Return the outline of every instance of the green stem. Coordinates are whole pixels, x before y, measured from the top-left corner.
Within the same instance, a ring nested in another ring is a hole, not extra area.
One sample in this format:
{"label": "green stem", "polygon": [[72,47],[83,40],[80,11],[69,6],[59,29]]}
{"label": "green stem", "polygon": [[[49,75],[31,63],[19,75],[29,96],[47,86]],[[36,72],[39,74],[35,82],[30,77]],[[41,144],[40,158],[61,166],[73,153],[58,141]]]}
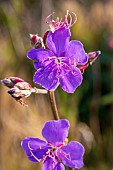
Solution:
{"label": "green stem", "polygon": [[60,118],[59,119],[59,114],[57,109],[56,102],[55,98],[54,91],[48,91],[49,96],[50,100],[50,102],[53,114],[55,120],[59,120]]}

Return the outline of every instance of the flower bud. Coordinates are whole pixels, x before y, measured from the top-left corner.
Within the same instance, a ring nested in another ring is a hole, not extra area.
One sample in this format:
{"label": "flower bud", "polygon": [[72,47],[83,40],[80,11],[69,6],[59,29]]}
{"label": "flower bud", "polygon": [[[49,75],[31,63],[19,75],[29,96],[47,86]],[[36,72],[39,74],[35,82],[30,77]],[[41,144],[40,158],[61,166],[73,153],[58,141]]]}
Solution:
{"label": "flower bud", "polygon": [[88,60],[89,64],[92,64],[97,58],[101,53],[101,51],[96,51],[94,52],[89,52],[88,55]]}
{"label": "flower bud", "polygon": [[24,80],[17,77],[9,77],[7,78],[6,78],[2,80],[1,81],[2,84],[10,88],[13,88],[14,87],[16,83],[20,82],[24,82]]}
{"label": "flower bud", "polygon": [[9,77],[7,78],[6,78],[2,80],[1,79],[2,84],[8,87],[9,88],[11,89],[7,91],[9,92],[8,93],[17,101],[21,104],[25,106],[27,106],[27,104],[21,99],[29,97],[31,94],[32,93],[41,93],[46,94],[47,92],[47,90],[43,89],[37,89],[36,87],[32,87],[29,83],[25,82],[24,80],[17,77]]}
{"label": "flower bud", "polygon": [[93,61],[94,63],[97,58],[101,53],[101,51],[93,51],[95,52],[90,52],[86,55],[88,55],[88,62],[84,65],[80,65],[76,66],[82,71],[80,72],[84,73],[84,70],[90,65],[88,64],[93,64]]}
{"label": "flower bud", "polygon": [[36,34],[29,34],[30,36],[31,45],[36,48],[40,48],[44,47],[43,40],[43,39]]}

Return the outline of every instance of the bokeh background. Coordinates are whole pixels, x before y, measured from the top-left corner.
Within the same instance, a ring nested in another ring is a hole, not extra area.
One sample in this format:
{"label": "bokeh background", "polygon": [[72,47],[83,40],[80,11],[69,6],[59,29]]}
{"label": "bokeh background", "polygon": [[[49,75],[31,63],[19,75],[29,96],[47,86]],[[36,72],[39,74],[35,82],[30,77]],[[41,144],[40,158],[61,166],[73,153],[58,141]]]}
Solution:
{"label": "bokeh background", "polygon": [[[65,14],[67,9],[76,13],[78,18],[77,23],[71,28],[72,34],[72,39],[80,40],[84,45],[84,47],[87,52],[101,50],[102,53],[93,65],[88,67],[84,74],[84,79],[82,85],[78,88],[74,94],[68,94],[59,87],[56,91],[56,97],[59,113],[60,111],[60,117],[69,119],[71,126],[70,128],[69,139],[80,141],[84,146],[86,150],[84,160],[85,165],[81,170],[113,170],[113,0],[0,0],[0,79],[11,76],[17,76],[25,80],[34,86],[39,87],[39,86],[33,83],[33,75],[35,71],[33,67],[32,61],[28,60],[26,56],[27,51],[31,48],[30,46],[29,33],[37,33],[41,36],[43,36],[44,32],[48,27],[45,22],[45,17],[54,11],[55,13],[53,17],[54,19],[58,16],[62,18]],[[42,138],[41,131],[44,124],[47,120],[53,119],[48,96],[39,94],[30,96],[26,101],[30,107],[23,107],[8,95],[7,91],[8,89],[0,84],[0,170],[41,170],[41,164],[28,161],[26,156],[20,145],[22,139],[27,136],[32,136]]]}

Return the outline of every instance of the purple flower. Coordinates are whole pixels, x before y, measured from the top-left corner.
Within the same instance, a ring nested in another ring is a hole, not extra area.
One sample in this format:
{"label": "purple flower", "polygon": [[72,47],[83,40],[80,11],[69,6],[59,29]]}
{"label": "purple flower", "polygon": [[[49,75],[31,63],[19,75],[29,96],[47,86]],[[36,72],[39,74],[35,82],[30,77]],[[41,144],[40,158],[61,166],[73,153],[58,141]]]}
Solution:
{"label": "purple flower", "polygon": [[69,126],[69,121],[67,120],[56,120],[58,121],[53,120],[53,121],[46,122],[42,130],[42,134],[44,138],[45,138],[47,142],[44,141],[37,138],[30,137],[26,137],[22,142],[21,144],[25,152],[28,157],[28,159],[34,162],[41,162],[43,163],[42,170],[65,170],[64,165],[73,168],[77,168],[77,169],[81,168],[84,164],[83,161],[84,147],[78,142],[73,141],[68,143],[69,144],[65,144],[65,141],[68,135]]}
{"label": "purple flower", "polygon": [[75,40],[69,41],[71,34],[69,29],[65,28],[60,28],[53,33],[51,32],[48,33],[46,40],[47,49],[42,48],[36,49],[31,49],[28,53],[27,55],[29,59],[34,60],[35,60],[34,65],[37,71],[36,72],[34,76],[34,82],[40,85],[46,89],[49,90],[55,90],[58,86],[60,84],[63,90],[69,93],[73,93],[76,89],[82,82],[82,74],[79,68],[77,68],[77,65],[84,65],[88,62],[88,57],[84,50],[83,46],[81,42]]}

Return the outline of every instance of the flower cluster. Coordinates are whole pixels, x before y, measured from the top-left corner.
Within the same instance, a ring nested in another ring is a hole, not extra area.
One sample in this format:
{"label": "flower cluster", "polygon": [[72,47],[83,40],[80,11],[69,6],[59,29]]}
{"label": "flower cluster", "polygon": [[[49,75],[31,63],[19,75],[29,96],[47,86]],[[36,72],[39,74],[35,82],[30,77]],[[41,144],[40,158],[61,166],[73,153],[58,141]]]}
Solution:
{"label": "flower cluster", "polygon": [[2,84],[8,87],[9,88],[11,89],[9,90],[8,91],[8,92],[16,101],[25,106],[29,106],[23,101],[24,96],[25,98],[30,96],[32,92],[33,93],[47,93],[47,91],[45,90],[38,89],[34,87],[33,87],[28,83],[26,82],[22,79],[18,77],[9,77],[7,78],[3,78],[5,79],[1,80]]}
{"label": "flower cluster", "polygon": [[69,122],[68,120],[62,120],[58,120],[57,121],[53,120],[53,121],[46,122],[42,130],[42,134],[46,141],[44,141],[38,138],[28,137],[23,140],[21,144],[29,160],[33,161],[34,162],[41,162],[43,163],[42,170],[63,170],[65,169],[64,165],[69,167],[74,168],[80,169],[84,164],[83,161],[84,147],[78,142],[74,141],[70,142],[67,144],[65,144],[65,141],[68,135],[69,125],[70,127]]}
{"label": "flower cluster", "polygon": [[[44,89],[38,89],[32,86],[28,83],[21,79],[17,77],[11,77],[1,80],[2,83],[9,88],[8,93],[15,99],[23,105],[27,105],[22,99],[31,95],[31,93],[47,93],[48,91],[51,101],[51,106],[53,110],[53,115],[58,114],[53,96],[54,90],[60,85],[65,92],[69,93],[73,93],[77,87],[81,85],[83,77],[84,70],[97,59],[101,52],[99,51],[92,52],[86,53],[81,42],[76,40],[70,40],[71,35],[70,28],[77,20],[75,13],[70,14],[67,10],[64,21],[58,18],[55,20],[48,21],[51,15],[46,18],[46,23],[49,25],[50,29],[46,31],[43,38],[38,36],[37,34],[30,34],[31,45],[34,47],[28,51],[27,56],[29,59],[34,61],[34,66],[36,70],[34,77],[34,83],[41,85]],[[38,138],[27,137],[23,140],[21,144],[29,160],[36,162],[43,162],[42,170],[64,170],[66,166],[79,169],[83,167],[84,163],[83,164],[84,147],[78,142],[74,141],[66,143],[67,140],[69,127],[70,125],[68,120],[63,119],[61,120],[54,120],[46,122],[42,130],[42,136],[47,140],[45,141]],[[55,119],[59,119],[59,116],[54,116]],[[74,16],[74,20],[72,19],[72,15]]]}
{"label": "flower cluster", "polygon": [[[35,74],[34,75],[34,81],[35,83],[40,85],[44,88],[50,91],[55,90],[58,86],[60,84],[63,90],[67,92],[68,93],[73,93],[76,89],[77,87],[81,85],[83,77],[82,75],[84,71],[92,60],[96,59],[100,52],[93,52],[88,55],[85,51],[81,42],[76,40],[70,40],[71,35],[70,28],[76,21],[76,15],[73,16],[75,16],[75,20],[73,22],[71,16],[67,10],[67,14],[65,15],[65,19],[63,22],[62,19],[57,18],[56,21],[52,20],[53,21],[47,21],[48,17],[47,17],[46,21],[49,26],[50,26],[50,30],[46,32],[43,38],[43,42],[38,36],[36,38],[36,35],[32,35],[31,40],[31,42],[33,42],[35,36],[35,40],[34,45],[35,48],[33,48],[29,51],[27,55],[29,59],[34,60],[34,66],[36,70]],[[70,17],[70,22],[68,21],[68,17]],[[36,46],[37,43],[40,46]],[[96,58],[95,56],[96,53]]]}

